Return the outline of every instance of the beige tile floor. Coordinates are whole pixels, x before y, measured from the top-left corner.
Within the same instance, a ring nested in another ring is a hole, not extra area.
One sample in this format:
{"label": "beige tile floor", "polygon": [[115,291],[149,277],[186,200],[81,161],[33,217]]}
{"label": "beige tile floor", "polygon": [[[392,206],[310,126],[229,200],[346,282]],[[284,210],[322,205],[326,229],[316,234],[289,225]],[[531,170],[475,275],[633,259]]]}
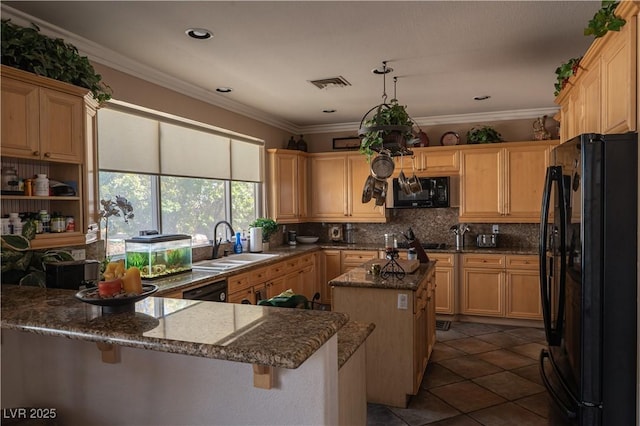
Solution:
{"label": "beige tile floor", "polygon": [[543,329],[460,322],[453,322],[448,331],[437,331],[437,342],[429,362],[419,393],[412,398],[407,408],[403,409],[368,403],[367,424],[390,426],[419,425],[458,426],[476,425],[493,426],[558,425],[551,414],[548,396],[539,376],[537,360],[545,341]]}

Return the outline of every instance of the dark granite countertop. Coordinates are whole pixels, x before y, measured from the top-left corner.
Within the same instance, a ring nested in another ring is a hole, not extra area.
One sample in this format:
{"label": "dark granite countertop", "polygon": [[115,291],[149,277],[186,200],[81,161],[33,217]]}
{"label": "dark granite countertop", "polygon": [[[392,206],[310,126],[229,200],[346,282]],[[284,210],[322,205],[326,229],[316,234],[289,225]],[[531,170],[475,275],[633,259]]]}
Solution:
{"label": "dark granite countertop", "polygon": [[353,321],[349,321],[346,325],[339,330],[338,335],[338,368],[340,369],[356,351],[371,333],[375,329],[375,325],[372,323],[365,323]]}
{"label": "dark granite countertop", "polygon": [[[397,289],[415,291],[423,280],[431,271],[435,266],[436,262],[432,261],[420,265],[418,269],[413,273],[407,274],[401,279],[393,275],[386,279],[381,276],[373,275],[370,270],[364,266],[369,264],[374,261],[370,261],[359,267],[354,268],[347,272],[335,278],[328,283],[332,286],[341,287],[359,287],[389,289]],[[386,260],[379,260],[383,265]]]}
{"label": "dark granite countertop", "polygon": [[[135,304],[135,311],[115,314],[103,314],[99,306],[87,304],[76,299],[73,290],[50,289],[2,285],[1,290],[2,328],[79,340],[111,343],[135,348],[293,369],[299,366],[348,322],[347,315],[335,312],[282,308],[153,297],[149,297]],[[356,332],[350,334],[347,328],[341,340],[365,340],[356,326]]]}

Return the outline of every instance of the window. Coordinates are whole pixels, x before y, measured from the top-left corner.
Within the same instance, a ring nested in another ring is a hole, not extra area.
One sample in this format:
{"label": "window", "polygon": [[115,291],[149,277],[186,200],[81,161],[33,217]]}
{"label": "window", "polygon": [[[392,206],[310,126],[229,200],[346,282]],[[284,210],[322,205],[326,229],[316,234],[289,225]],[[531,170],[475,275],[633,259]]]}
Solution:
{"label": "window", "polygon": [[[194,245],[205,244],[214,239],[213,229],[216,222],[227,219],[237,231],[247,230],[250,224],[260,213],[263,164],[263,144],[254,140],[239,140],[236,134],[231,138],[208,126],[194,127],[192,122],[181,126],[173,116],[170,124],[165,123],[166,115],[150,116],[147,109],[143,117],[131,112],[106,108],[98,111],[99,179],[100,199],[113,199],[117,196],[127,197],[134,209],[134,218],[127,223],[117,216],[109,218],[107,256],[124,254],[124,241],[144,230],[156,230],[164,234],[187,234],[192,236]],[[127,149],[133,145],[146,148]],[[104,220],[101,224],[104,234]]]}

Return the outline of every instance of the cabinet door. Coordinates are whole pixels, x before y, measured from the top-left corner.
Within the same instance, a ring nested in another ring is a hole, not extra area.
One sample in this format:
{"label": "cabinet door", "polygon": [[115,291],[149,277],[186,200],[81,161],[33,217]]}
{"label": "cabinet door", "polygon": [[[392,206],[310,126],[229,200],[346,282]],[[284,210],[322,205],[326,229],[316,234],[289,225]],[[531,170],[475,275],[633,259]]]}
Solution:
{"label": "cabinet door", "polygon": [[287,153],[278,151],[274,153],[269,153],[270,158],[271,188],[271,210],[275,220],[280,223],[296,223],[306,218],[307,210],[307,193],[306,189],[307,181],[307,157],[296,153]]}
{"label": "cabinet door", "polygon": [[79,97],[49,89],[41,89],[40,94],[40,148],[43,158],[50,160],[77,163],[82,163],[84,151],[83,128],[83,111],[84,99]]}
{"label": "cabinet door", "polygon": [[601,107],[602,109],[601,96],[600,61],[595,59],[592,63],[585,64],[586,70],[582,75],[580,81],[580,96],[582,99],[582,122],[578,133],[601,133]]}
{"label": "cabinet door", "polygon": [[463,277],[462,313],[473,315],[504,316],[504,271],[500,269],[463,268]]}
{"label": "cabinet door", "polygon": [[546,172],[551,147],[544,145],[519,147],[510,147],[505,150],[505,205],[503,209],[505,214],[515,221],[534,223],[539,222],[542,197]]}
{"label": "cabinet door", "polygon": [[637,47],[634,38],[636,34],[636,19],[627,19],[627,23],[623,26],[619,32],[610,32],[606,36],[606,46],[602,52],[602,133],[621,133],[636,130],[636,99]]}
{"label": "cabinet door", "polygon": [[308,265],[301,269],[298,273],[298,283],[297,294],[301,294],[305,296],[309,301],[311,301],[315,292],[315,279],[316,273],[314,265]]}
{"label": "cabinet door", "polygon": [[468,149],[461,152],[461,181],[460,220],[474,220],[501,218],[504,201],[502,193],[503,181],[503,156],[501,148]]}
{"label": "cabinet door", "polygon": [[349,212],[349,221],[383,222],[386,221],[385,214],[385,206],[375,206],[375,199],[365,204],[362,203],[362,197],[364,185],[367,179],[370,175],[370,166],[365,155],[349,155],[348,160],[349,179],[348,184]]}
{"label": "cabinet door", "polygon": [[325,219],[330,220],[343,220],[347,217],[348,211],[347,189],[346,185],[347,179],[347,157],[343,155],[331,155],[327,156],[321,155],[312,157],[310,163],[310,215],[312,219],[317,220]]}
{"label": "cabinet door", "polygon": [[342,250],[341,253],[341,273],[344,273],[356,267],[361,265],[366,262],[371,260],[378,259],[378,252],[369,250]]}
{"label": "cabinet door", "polygon": [[539,275],[538,271],[516,270],[506,270],[506,317],[538,320],[542,320]]}
{"label": "cabinet door", "polygon": [[324,267],[324,276],[320,286],[321,301],[325,304],[331,304],[331,289],[327,282],[341,275],[341,254],[339,250],[324,250],[322,254]]}
{"label": "cabinet door", "polygon": [[421,162],[423,166],[417,174],[421,176],[447,176],[459,173],[459,149],[430,149],[421,152],[422,161]]}
{"label": "cabinet door", "polygon": [[436,279],[435,300],[435,306],[436,312],[444,314],[454,314],[454,275],[453,268],[440,268],[436,267],[435,275]]}
{"label": "cabinet door", "polygon": [[1,80],[2,93],[1,100],[1,144],[2,156],[9,156],[33,159],[39,157],[39,90],[37,86],[3,76]]}
{"label": "cabinet door", "polygon": [[228,303],[236,303],[240,304],[246,301],[252,304],[256,303],[255,302],[254,297],[253,288],[245,289],[228,293],[227,298]]}

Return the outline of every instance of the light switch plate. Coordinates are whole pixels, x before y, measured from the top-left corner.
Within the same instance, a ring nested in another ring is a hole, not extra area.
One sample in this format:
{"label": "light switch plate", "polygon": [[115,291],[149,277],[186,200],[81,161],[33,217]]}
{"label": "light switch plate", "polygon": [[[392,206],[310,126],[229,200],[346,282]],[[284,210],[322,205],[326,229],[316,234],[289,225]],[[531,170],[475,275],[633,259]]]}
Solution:
{"label": "light switch plate", "polygon": [[402,294],[398,294],[398,299],[397,308],[405,310],[408,309],[408,295],[406,294],[400,293]]}
{"label": "light switch plate", "polygon": [[492,227],[492,233],[494,234],[498,234],[499,232],[499,225],[495,224]]}

